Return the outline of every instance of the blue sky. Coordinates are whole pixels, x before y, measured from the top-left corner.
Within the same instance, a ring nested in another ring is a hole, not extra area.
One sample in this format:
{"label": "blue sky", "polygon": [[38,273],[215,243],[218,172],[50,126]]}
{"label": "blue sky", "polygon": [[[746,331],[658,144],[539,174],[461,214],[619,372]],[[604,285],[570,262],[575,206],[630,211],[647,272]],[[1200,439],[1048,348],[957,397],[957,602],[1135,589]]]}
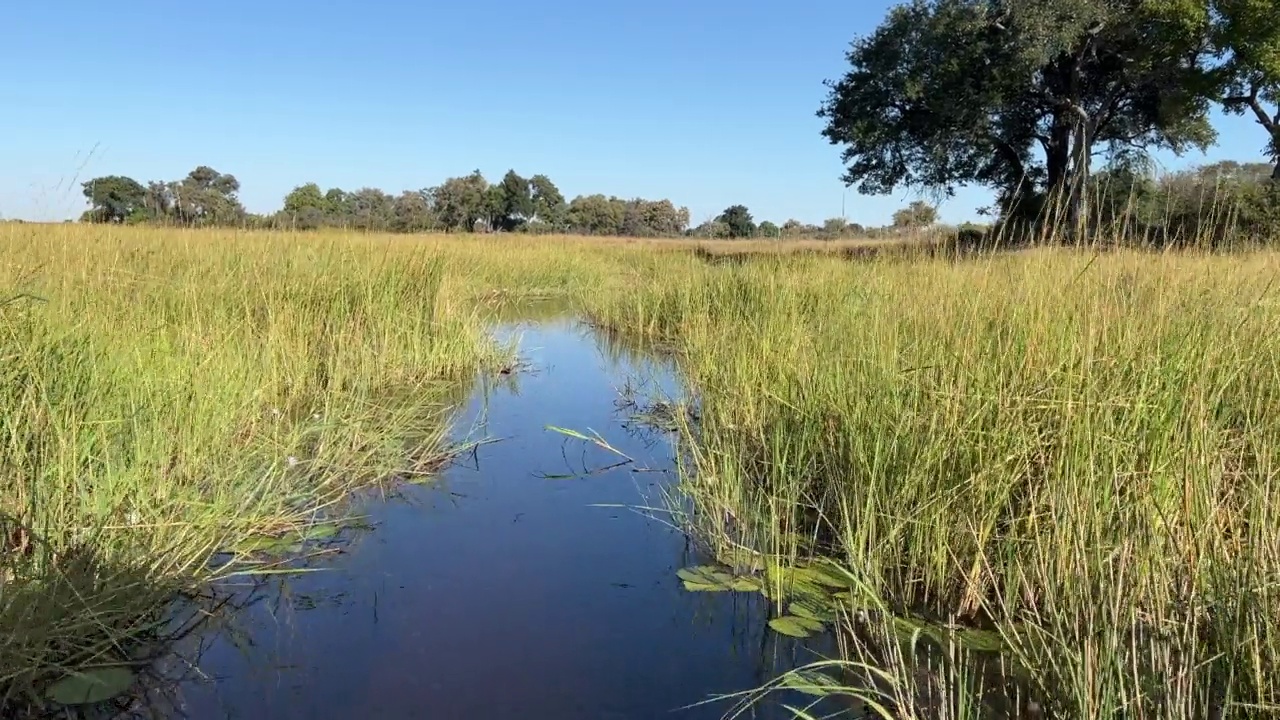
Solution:
{"label": "blue sky", "polygon": [[[842,211],[854,222],[881,224],[913,194],[864,197],[840,183],[839,148],[826,144],[815,112],[826,93],[821,81],[839,76],[849,41],[877,26],[890,2],[818,0],[792,4],[751,0],[729,2],[550,2],[424,3],[395,0],[335,3],[288,0],[181,3],[140,0],[127,4],[62,0],[10,3],[0,35],[0,216],[44,221],[78,215],[84,206],[77,182],[97,175],[124,174],[139,179],[178,179],[200,163],[238,176],[247,209],[269,213],[293,186],[308,181],[351,189],[369,185],[394,192],[425,187],[478,168],[494,181],[508,169],[549,175],[567,196],[592,192],[672,200],[689,207],[695,224],[738,202],[748,205],[757,219],[820,221]],[[1245,118],[1222,120],[1222,138],[1208,158],[1259,159],[1263,133]],[[969,189],[941,206],[945,221],[971,220],[988,195]],[[1206,159],[1160,157],[1173,166]]]}

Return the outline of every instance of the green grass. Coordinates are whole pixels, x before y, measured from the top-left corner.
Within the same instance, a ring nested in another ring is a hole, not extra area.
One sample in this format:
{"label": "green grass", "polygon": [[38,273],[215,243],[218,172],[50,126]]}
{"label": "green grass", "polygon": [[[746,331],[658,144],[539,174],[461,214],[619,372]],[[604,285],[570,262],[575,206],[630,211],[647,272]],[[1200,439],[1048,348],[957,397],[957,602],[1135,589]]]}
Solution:
{"label": "green grass", "polygon": [[[892,618],[908,613],[946,623],[995,626],[1007,641],[1005,656],[1042,707],[1060,717],[1211,717],[1215,707],[1232,717],[1267,714],[1280,702],[1279,576],[1280,336],[1279,256],[1272,253],[1227,257],[1079,253],[1059,249],[957,263],[933,261],[854,263],[809,259],[698,269],[653,278],[627,295],[604,297],[593,310],[598,321],[675,342],[702,404],[701,422],[684,433],[693,466],[685,484],[698,505],[698,530],[721,544],[744,544],[789,558],[819,553],[838,557],[874,593],[873,612],[847,624],[850,666],[876,666],[892,682],[845,687],[848,694],[871,694],[896,716],[974,716],[977,700],[972,683],[950,682],[976,661],[924,674],[893,646]],[[950,687],[945,699],[919,700],[929,684]]]}
{"label": "green grass", "polygon": [[[396,475],[428,472],[447,450],[447,419],[477,370],[510,360],[486,339],[483,322],[535,298],[576,309],[623,338],[660,341],[673,351],[701,406],[696,424],[679,412],[693,528],[715,548],[750,548],[793,562],[818,554],[838,559],[865,591],[840,628],[847,649],[834,680],[838,693],[870,696],[893,717],[980,717],[995,712],[978,686],[1014,688],[1054,717],[1145,718],[1266,716],[1280,701],[1280,533],[1280,333],[1280,252],[1217,256],[1034,250],[958,262],[905,257],[853,262],[834,256],[765,252],[739,263],[710,263],[685,246],[562,238],[318,235],[7,225],[0,229],[0,288],[23,296],[0,306],[0,509],[13,527],[0,588],[0,627],[20,628],[0,650],[0,687],[28,696],[63,670],[127,657],[127,639],[148,636],[165,601],[226,571],[211,563],[216,551],[309,525],[354,490]],[[1005,647],[995,656],[961,646],[959,629],[994,627]]]}
{"label": "green grass", "polygon": [[9,528],[0,560],[0,626],[16,629],[0,647],[0,679],[11,708],[65,668],[119,661],[128,655],[129,638],[144,634],[176,591],[193,591],[228,569],[213,562],[218,551],[238,549],[248,539],[304,528],[352,491],[390,477],[427,472],[449,451],[446,420],[477,369],[504,361],[506,352],[489,342],[473,312],[441,302],[448,261],[431,249],[389,243],[223,233],[172,233],[102,228],[37,228],[6,226],[0,235],[0,285],[15,296],[0,308],[0,507]]}

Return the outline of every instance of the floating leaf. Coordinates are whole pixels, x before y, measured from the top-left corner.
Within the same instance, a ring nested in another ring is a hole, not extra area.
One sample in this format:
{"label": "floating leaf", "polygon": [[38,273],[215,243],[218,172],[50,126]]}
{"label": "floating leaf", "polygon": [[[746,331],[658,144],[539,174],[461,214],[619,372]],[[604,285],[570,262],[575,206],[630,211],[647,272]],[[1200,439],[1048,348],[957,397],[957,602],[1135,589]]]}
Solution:
{"label": "floating leaf", "polygon": [[996,631],[973,628],[960,628],[948,629],[931,624],[915,618],[903,617],[894,617],[893,622],[896,633],[904,640],[910,640],[915,633],[943,646],[953,643],[961,649],[978,652],[999,652],[1004,649],[1004,642],[1000,634]]}
{"label": "floating leaf", "polygon": [[821,632],[824,628],[823,624],[811,619],[789,615],[775,618],[769,621],[769,626],[778,633],[797,638],[806,638],[817,632]]}
{"label": "floating leaf", "polygon": [[817,670],[801,668],[787,673],[779,679],[779,685],[796,691],[815,696],[822,697],[842,692],[842,687],[839,682],[827,674]]}
{"label": "floating leaf", "polygon": [[852,589],[858,586],[856,579],[849,571],[832,561],[823,560],[807,568],[808,578],[818,584],[837,589]]}
{"label": "floating leaf", "polygon": [[719,577],[728,575],[718,568],[713,566],[695,566],[691,567],[677,569],[677,575],[686,582],[692,583],[714,585],[719,584]]}
{"label": "floating leaf", "polygon": [[716,560],[728,567],[741,572],[762,572],[766,567],[765,557],[760,553],[748,548],[732,545],[724,545],[716,550]]}
{"label": "floating leaf", "polygon": [[757,579],[743,576],[736,576],[720,568],[713,566],[696,566],[677,570],[677,575],[683,580],[686,590],[694,592],[731,591],[748,592],[754,592],[760,590],[760,583]]}
{"label": "floating leaf", "polygon": [[833,622],[836,618],[836,613],[833,606],[816,604],[811,602],[794,602],[790,604],[789,609],[790,613],[799,617],[821,622]]}
{"label": "floating leaf", "polygon": [[129,690],[133,683],[135,676],[133,671],[125,667],[115,666],[90,669],[76,674],[66,676],[50,685],[46,690],[46,697],[53,701],[62,705],[78,705],[98,703],[114,698]]}
{"label": "floating leaf", "polygon": [[813,632],[822,632],[825,628],[824,623],[818,620],[796,616],[796,621]]}
{"label": "floating leaf", "polygon": [[301,538],[309,540],[316,540],[332,538],[338,534],[341,528],[337,524],[328,523],[310,526],[301,533]]}

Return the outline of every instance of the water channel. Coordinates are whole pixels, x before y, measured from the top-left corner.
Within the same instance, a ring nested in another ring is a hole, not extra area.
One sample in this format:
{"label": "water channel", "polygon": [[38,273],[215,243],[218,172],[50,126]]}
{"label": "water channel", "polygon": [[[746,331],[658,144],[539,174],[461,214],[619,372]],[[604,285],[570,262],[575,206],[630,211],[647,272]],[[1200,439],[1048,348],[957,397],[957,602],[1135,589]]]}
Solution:
{"label": "water channel", "polygon": [[[768,605],[757,593],[687,593],[675,570],[699,562],[694,543],[668,520],[664,495],[676,482],[670,436],[636,424],[617,400],[635,389],[644,397],[680,395],[679,382],[666,362],[615,346],[569,315],[503,324],[497,334],[518,337],[523,368],[508,376],[485,380],[455,420],[461,436],[489,439],[426,485],[411,485],[358,508],[367,530],[344,532],[343,552],[316,564],[316,572],[271,578],[245,593],[241,608],[184,645],[185,679],[169,690],[170,716],[198,720],[391,718],[588,720],[716,720],[735,710],[735,701],[715,698],[753,689],[785,670],[832,651],[821,642],[792,640],[767,629]],[[764,720],[792,717],[780,704],[808,705],[814,699],[782,693],[737,715]],[[548,428],[594,431],[634,461],[617,466],[622,457]]]}

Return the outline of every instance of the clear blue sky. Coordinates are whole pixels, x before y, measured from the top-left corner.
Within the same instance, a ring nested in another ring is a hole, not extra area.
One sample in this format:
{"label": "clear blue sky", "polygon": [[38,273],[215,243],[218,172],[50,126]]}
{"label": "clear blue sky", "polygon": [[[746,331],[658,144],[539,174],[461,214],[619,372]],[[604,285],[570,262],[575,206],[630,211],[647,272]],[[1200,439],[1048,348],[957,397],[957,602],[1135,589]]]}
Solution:
{"label": "clear blue sky", "polygon": [[[9,2],[0,33],[0,214],[7,218],[56,219],[78,215],[84,206],[77,182],[101,174],[126,174],[139,180],[179,178],[201,163],[238,176],[247,209],[269,213],[292,187],[305,181],[351,189],[369,185],[394,192],[425,187],[478,168],[494,181],[508,169],[549,175],[568,197],[589,192],[671,199],[689,207],[695,224],[738,202],[748,205],[757,219],[819,221],[840,214],[843,196],[851,221],[880,225],[913,195],[863,197],[840,183],[839,150],[822,139],[816,110],[826,93],[821,81],[840,75],[848,42],[877,25],[889,4],[883,0],[812,0],[794,4],[749,0],[729,2],[486,2],[223,0],[215,3],[48,1]],[[1224,136],[1209,158],[1259,159],[1263,134],[1245,118],[1220,123]],[[944,221],[961,222],[989,198],[981,191],[966,191],[941,207]],[[1160,159],[1176,165],[1205,158]]]}

